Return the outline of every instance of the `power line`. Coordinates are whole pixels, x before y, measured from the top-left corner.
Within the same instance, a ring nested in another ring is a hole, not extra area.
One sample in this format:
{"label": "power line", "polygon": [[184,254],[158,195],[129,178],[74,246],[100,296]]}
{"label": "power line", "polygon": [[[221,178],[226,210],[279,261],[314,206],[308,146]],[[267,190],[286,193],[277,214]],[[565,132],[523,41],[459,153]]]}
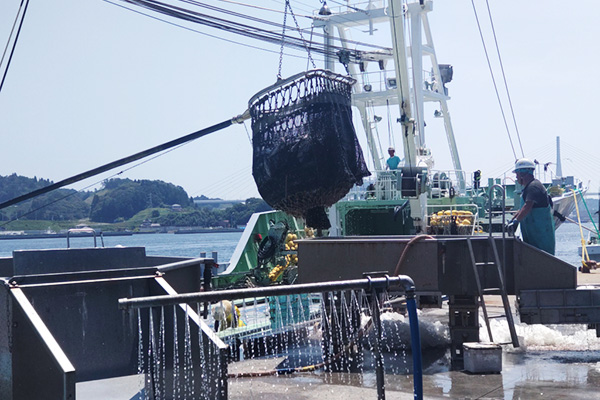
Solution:
{"label": "power line", "polygon": [[[284,13],[283,11],[269,8],[257,6],[255,5],[238,2],[230,0],[220,0],[218,1],[223,2],[235,5],[256,9],[264,11],[268,11],[282,14]],[[312,18],[311,16],[305,15],[299,15],[302,17],[308,18]]]}
{"label": "power line", "polygon": [[214,125],[210,127],[203,129],[137,153],[109,163],[85,172],[76,175],[61,181],[33,191],[4,202],[0,204],[0,210],[7,207],[40,195],[88,178],[149,156],[199,138],[228,127],[235,123],[239,122],[243,116],[239,116]]}
{"label": "power line", "polygon": [[484,38],[480,23],[475,5],[474,0],[471,0],[472,5],[479,32],[487,62],[488,66],[491,76],[494,88],[497,98],[501,112],[505,127],[509,140],[512,151],[515,159],[518,158],[516,153],[510,132],[507,121],[503,106],[501,101],[498,89],[493,71]]}
{"label": "power line", "polygon": [[[14,39],[10,54],[5,67],[4,73],[0,82],[0,92],[1,92],[13,57],[18,39],[21,31],[30,0],[28,0],[22,0],[12,29],[4,52],[1,60],[0,61],[0,68],[4,60],[5,55],[10,43],[14,29],[19,19],[19,15],[21,14],[20,19],[19,26],[16,33],[15,39]],[[25,6],[23,7],[24,1],[25,1]],[[23,9],[22,15],[21,13],[21,9]]]}
{"label": "power line", "polygon": [[501,56],[497,39],[492,17],[491,12],[489,5],[489,1],[486,0],[486,3],[490,22],[493,35],[498,58],[500,66],[505,88],[513,121],[515,128],[517,139],[519,143],[521,154],[524,156],[523,146],[522,145],[519,131],[509,90]]}
{"label": "power line", "polygon": [[[268,48],[255,46],[227,39],[219,36],[213,35],[179,24],[169,21],[160,18],[125,6],[121,4],[118,4],[110,0],[102,0],[105,2],[110,4],[146,17],[183,29],[206,36],[215,39],[221,40],[230,43],[242,46],[275,54],[279,54],[279,51],[266,49]],[[306,57],[293,54],[287,53],[286,52],[286,56],[300,58],[304,59]],[[123,0],[116,0],[121,1]]]}
{"label": "power line", "polygon": [[[283,40],[286,47],[316,52],[328,56],[337,56],[338,52],[342,50],[348,51],[344,46],[330,46],[329,50],[324,43],[311,41],[307,42],[300,37],[288,35],[283,35],[279,32],[222,18],[154,0],[120,0],[120,1],[172,17],[218,29],[231,33],[279,45]],[[213,6],[206,5],[193,0],[179,0],[187,4],[207,8],[212,11],[278,28],[283,30],[283,25],[274,22]],[[342,43],[352,45],[356,47],[361,46],[374,49],[390,51],[390,48],[346,39],[335,38]],[[357,61],[361,56],[362,50],[352,50],[351,54]],[[303,29],[298,28],[293,30],[301,36]],[[313,35],[324,38],[324,34],[316,33]]]}

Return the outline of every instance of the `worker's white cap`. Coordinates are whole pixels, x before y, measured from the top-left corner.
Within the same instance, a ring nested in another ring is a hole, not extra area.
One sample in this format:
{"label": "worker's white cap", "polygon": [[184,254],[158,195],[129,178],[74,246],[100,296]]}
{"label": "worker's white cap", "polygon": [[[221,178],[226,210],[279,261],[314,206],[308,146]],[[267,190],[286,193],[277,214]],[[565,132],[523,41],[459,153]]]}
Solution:
{"label": "worker's white cap", "polygon": [[534,162],[529,159],[525,158],[523,158],[516,161],[515,166],[513,172],[530,172],[532,173],[535,168],[535,166]]}

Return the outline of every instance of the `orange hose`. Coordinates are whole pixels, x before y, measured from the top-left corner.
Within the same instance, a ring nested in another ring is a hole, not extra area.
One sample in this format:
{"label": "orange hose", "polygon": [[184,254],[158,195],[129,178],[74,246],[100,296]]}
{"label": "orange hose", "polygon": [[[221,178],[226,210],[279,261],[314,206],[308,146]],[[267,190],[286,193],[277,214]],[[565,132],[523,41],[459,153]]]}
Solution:
{"label": "orange hose", "polygon": [[408,251],[413,244],[423,239],[433,239],[435,238],[429,235],[417,235],[408,242],[402,253],[396,266],[394,271],[393,276],[395,276],[399,275],[400,268],[401,266],[404,262],[408,253]]}

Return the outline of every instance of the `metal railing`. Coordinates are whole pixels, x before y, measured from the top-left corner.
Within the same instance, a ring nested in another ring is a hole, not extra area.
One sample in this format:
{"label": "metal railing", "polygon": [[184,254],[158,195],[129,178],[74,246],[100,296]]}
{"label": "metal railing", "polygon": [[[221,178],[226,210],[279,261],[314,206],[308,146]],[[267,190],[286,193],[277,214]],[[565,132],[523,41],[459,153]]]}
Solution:
{"label": "metal railing", "polygon": [[[3,368],[2,398],[11,399],[40,398],[49,398],[64,400],[74,399],[76,382],[75,368],[21,289],[17,288],[8,289],[13,301],[13,306],[5,309],[12,308],[15,315],[12,324],[12,332],[7,332],[7,337],[11,338],[11,351],[13,355],[13,369]],[[27,363],[28,359],[35,359],[35,364]],[[8,354],[2,354],[4,360],[9,359]],[[4,387],[4,383],[13,383],[8,387]],[[8,314],[6,320],[10,321]]]}
{"label": "metal railing", "polygon": [[[411,330],[415,399],[422,399],[422,374],[420,340],[417,320],[414,283],[411,278],[404,276],[386,277],[271,287],[219,291],[120,299],[119,306],[123,309],[151,309],[154,315],[162,314],[166,306],[179,307],[209,336],[204,322],[196,319],[200,311],[201,304],[230,301],[234,304],[237,299],[256,299],[248,302],[257,308],[256,298],[267,298],[271,305],[271,329],[275,317],[277,327],[298,326],[305,331],[307,326],[302,316],[311,314],[302,303],[302,296],[311,293],[321,293],[320,315],[321,319],[323,360],[321,367],[333,369],[346,367],[352,358],[344,359],[344,354],[359,347],[352,345],[365,333],[360,328],[361,306],[347,291],[361,291],[368,304],[368,312],[374,336],[373,352],[375,356],[375,368],[377,383],[378,399],[385,399],[384,370],[381,343],[382,339],[381,310],[384,304],[382,294],[394,290],[405,295]],[[210,357],[212,349],[227,332],[244,332],[242,325],[235,320],[239,317],[244,320],[244,310],[238,312],[237,307],[230,305],[230,314],[234,322],[223,319],[232,329],[215,333],[211,340],[200,343],[193,334],[185,333],[185,348],[199,348],[200,357],[183,352],[183,358],[188,360],[187,366],[180,369],[190,374],[189,368],[202,368],[203,363],[214,370],[210,363],[221,363],[216,369],[220,370],[220,376],[207,383],[218,386],[219,398],[227,398],[227,368],[222,366],[222,357]],[[151,322],[147,349],[141,349],[139,354],[150,354],[161,346],[156,344],[166,339],[156,339],[154,330],[157,323],[164,328],[164,319],[159,318],[160,322]],[[285,334],[277,337],[279,330],[270,329],[273,340],[283,343],[282,348],[286,350],[289,342],[297,342],[302,338],[296,331],[285,340]],[[155,367],[147,365],[145,372],[149,376],[146,382],[157,382]],[[190,394],[190,398],[204,399],[203,390]],[[296,368],[288,367],[284,372],[306,371],[307,367]],[[166,381],[185,383],[181,376],[176,376]],[[161,360],[162,355],[151,354],[148,359]],[[250,321],[246,319],[246,329],[252,329]],[[245,346],[253,346],[248,335]],[[347,301],[352,305],[345,309],[346,298],[353,299]],[[197,305],[197,312],[190,307],[191,303]],[[264,330],[257,337],[265,338]],[[182,325],[181,320],[172,325]],[[268,352],[266,340],[264,352]],[[291,299],[298,300],[293,306]],[[184,325],[187,333],[191,329]]]}
{"label": "metal railing", "polygon": [[[68,230],[66,235],[67,241],[67,248],[70,248],[70,239],[72,236],[79,237],[92,235],[94,242],[94,247],[97,247],[97,235],[96,231],[92,228],[86,227],[88,228],[76,228]],[[104,241],[102,232],[100,232],[100,237],[103,248],[104,246]]]}
{"label": "metal railing", "polygon": [[[403,199],[402,190],[402,178],[401,169],[396,170],[380,170],[372,171],[374,176],[369,179],[364,179],[363,185],[353,187],[342,201],[370,200],[398,200]],[[464,190],[459,187],[459,183],[466,181],[466,172],[454,170],[432,170],[427,173],[426,180],[420,181],[420,185],[426,184],[426,188],[419,188],[419,192],[427,193],[428,198],[432,199],[445,198],[451,198],[455,196],[461,196],[467,194],[466,187]]]}

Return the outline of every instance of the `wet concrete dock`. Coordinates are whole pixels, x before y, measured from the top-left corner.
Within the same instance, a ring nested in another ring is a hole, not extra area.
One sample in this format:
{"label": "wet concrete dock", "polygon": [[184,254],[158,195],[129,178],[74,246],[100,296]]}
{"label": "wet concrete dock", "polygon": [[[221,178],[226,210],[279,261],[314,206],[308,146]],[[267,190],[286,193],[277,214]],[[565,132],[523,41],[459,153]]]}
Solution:
{"label": "wet concrete dock", "polygon": [[[595,330],[579,325],[561,325],[549,326],[520,324],[517,316],[517,332],[521,340],[522,348],[514,349],[509,345],[503,346],[502,359],[502,372],[498,374],[471,374],[451,368],[449,351],[445,348],[426,349],[423,354],[424,367],[423,382],[424,399],[598,399],[600,390],[600,339],[596,338]],[[229,400],[241,400],[275,399],[280,400],[330,399],[357,400],[378,399],[375,372],[369,370],[361,374],[335,373],[320,371],[287,375],[229,379]],[[117,400],[143,400],[143,379],[139,375],[103,381],[77,383],[77,399],[92,400],[108,399]],[[386,373],[385,399],[414,399],[410,357],[396,357],[388,355],[385,359]],[[230,364],[229,373],[247,371],[268,371],[276,368],[283,358],[272,358],[264,360],[249,360]],[[421,322],[439,326],[447,326],[447,308],[427,310],[420,315]],[[492,319],[492,331],[496,342],[509,341],[509,331],[504,321]],[[588,274],[577,273],[579,286],[600,285],[600,269]],[[503,313],[501,301],[493,297],[485,297],[490,315]],[[486,330],[484,326],[480,331],[481,339],[486,340]]]}
{"label": "wet concrete dock", "polygon": [[[503,346],[502,362],[503,368],[500,374],[472,374],[450,368],[450,351],[425,350],[422,358],[430,360],[424,364],[423,386],[425,399],[503,399],[507,400],[528,399],[598,399],[600,390],[600,338],[596,338],[595,330],[579,325],[560,325],[550,326],[517,324],[517,332],[521,340],[522,347],[514,350],[511,345]],[[358,400],[377,399],[377,392],[375,372],[366,372],[362,374],[317,372],[254,378],[235,378],[229,380],[229,399],[234,400],[282,399],[291,400],[318,399],[327,400],[331,399]],[[412,374],[392,373],[387,371],[385,392],[386,399],[414,399]],[[496,342],[509,341],[510,337],[505,322],[492,320],[492,331]],[[600,285],[600,269],[588,274],[577,273],[579,286]],[[501,300],[491,297],[486,299],[490,315],[503,313]],[[422,320],[443,318],[448,309],[426,311],[421,316]],[[410,356],[401,362],[401,368],[410,368]],[[386,359],[386,370],[397,360]],[[481,339],[486,340],[486,328],[480,330]]]}
{"label": "wet concrete dock", "polygon": [[[595,357],[577,352],[569,354],[562,352],[536,352],[529,354],[503,354],[503,372],[499,374],[469,374],[459,371],[425,371],[423,381],[425,399],[566,399],[597,399],[600,388],[600,355],[597,351]],[[229,398],[233,400],[266,399],[282,399],[293,400],[316,399],[331,400],[336,399],[355,400],[377,399],[377,391],[374,374],[365,374],[362,378],[357,375],[347,374],[330,374],[322,372],[289,376],[230,380]],[[386,399],[413,399],[412,375],[403,376],[386,374]]]}

